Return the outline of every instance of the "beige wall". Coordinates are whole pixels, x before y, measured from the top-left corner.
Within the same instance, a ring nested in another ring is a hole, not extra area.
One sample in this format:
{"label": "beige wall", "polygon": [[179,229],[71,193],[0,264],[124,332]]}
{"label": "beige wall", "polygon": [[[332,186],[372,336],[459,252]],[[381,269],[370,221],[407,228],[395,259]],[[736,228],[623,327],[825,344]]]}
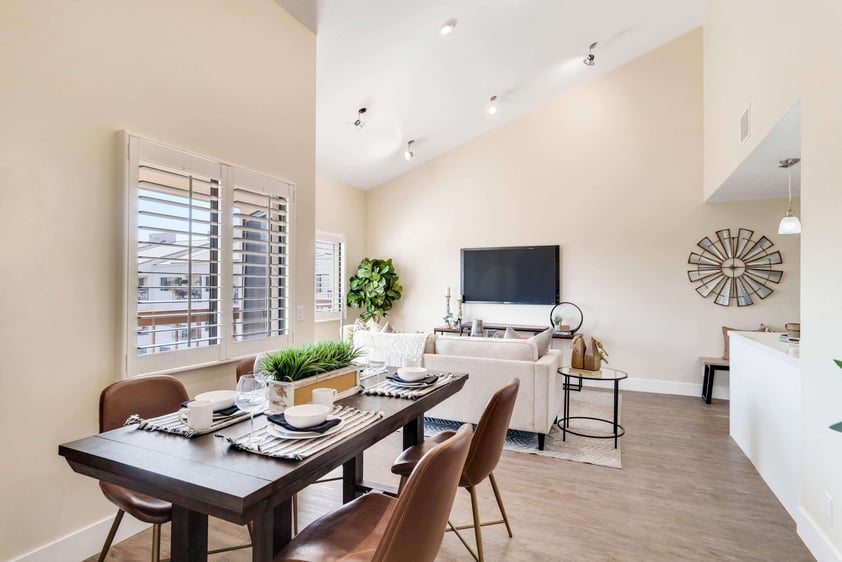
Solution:
{"label": "beige wall", "polygon": [[[366,198],[364,191],[324,176],[316,176],[316,230],[346,236],[346,262],[345,282],[355,272],[358,264],[365,256]],[[335,340],[339,338],[340,321],[316,321],[314,341]],[[346,316],[352,320],[357,317],[357,311],[351,308]]]}
{"label": "beige wall", "polygon": [[[0,465],[0,560],[12,558],[108,516],[115,512],[91,479],[74,474],[57,452],[57,444],[94,433],[97,428],[97,403],[100,390],[119,375],[118,331],[121,321],[119,278],[121,269],[122,211],[116,131],[124,128],[187,149],[275,175],[296,183],[296,283],[298,303],[312,303],[314,207],[315,37],[270,0],[155,0],[58,2],[47,0],[6,0],[0,6],[0,306],[2,310],[0,368],[3,378],[0,399],[0,439],[4,451]],[[191,392],[233,383],[233,366],[182,375]],[[305,307],[307,321],[296,323],[296,341],[312,340],[312,305]]]}
{"label": "beige wall", "polygon": [[[722,354],[721,325],[752,328],[763,322],[779,326],[798,317],[798,240],[775,234],[783,201],[706,205],[702,198],[702,32],[698,29],[600,79],[579,88],[463,146],[369,192],[367,247],[371,255],[394,258],[406,289],[395,310],[395,321],[402,330],[430,330],[442,322],[445,288],[450,285],[457,294],[460,280],[459,248],[553,243],[561,245],[562,298],[581,305],[586,315],[585,333],[601,336],[611,356],[610,364],[626,370],[636,379],[668,381],[661,390],[689,391],[702,382],[698,356]],[[688,254],[701,238],[725,227],[747,227],[770,237],[784,256],[785,279],[770,298],[746,309],[722,308],[696,294],[686,276]],[[488,321],[547,323],[550,307],[484,306],[466,306],[466,318],[480,317]]]}
{"label": "beige wall", "polygon": [[[803,327],[801,349],[802,404],[802,478],[801,517],[798,521],[799,532],[812,549],[818,544],[829,549],[813,553],[842,560],[842,513],[838,507],[842,501],[842,435],[830,431],[827,426],[842,419],[842,372],[833,365],[832,358],[842,358],[842,339],[838,325],[842,316],[842,268],[840,262],[842,191],[842,71],[842,4],[832,0],[797,2],[754,0],[712,0],[705,28],[705,122],[713,136],[706,140],[706,146],[718,143],[717,132],[725,115],[733,111],[738,99],[751,98],[753,110],[757,107],[765,131],[799,98],[802,112],[802,289],[801,306]],[[706,186],[711,187],[736,167],[746,152],[724,144],[719,151],[706,153]],[[834,523],[825,517],[825,493],[835,499]],[[821,533],[830,539],[822,545]]]}

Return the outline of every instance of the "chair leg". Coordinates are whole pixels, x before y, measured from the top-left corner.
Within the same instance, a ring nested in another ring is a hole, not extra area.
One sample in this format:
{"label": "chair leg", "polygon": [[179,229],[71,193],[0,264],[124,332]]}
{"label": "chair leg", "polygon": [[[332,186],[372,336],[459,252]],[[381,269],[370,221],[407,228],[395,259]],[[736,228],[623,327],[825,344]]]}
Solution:
{"label": "chair leg", "polygon": [[493,473],[489,473],[489,479],[504,522],[508,532],[509,538],[513,537],[511,529],[507,516],[497,484]]}
{"label": "chair leg", "polygon": [[250,521],[246,524],[250,539],[251,544],[252,542],[253,544],[253,538],[254,540],[253,533],[253,523],[254,522]]}
{"label": "chair leg", "polygon": [[118,510],[111,527],[108,533],[99,557],[97,562],[103,562],[111,546],[122,519],[125,512],[121,509]]}
{"label": "chair leg", "polygon": [[481,530],[481,520],[479,515],[477,494],[475,487],[470,487],[468,490],[471,496],[472,509],[473,515],[474,527],[477,551],[477,558],[479,562],[483,562],[484,560]]}
{"label": "chair leg", "polygon": [[153,525],[153,533],[152,556],[152,562],[160,562],[160,554],[161,532],[161,523],[157,523]]}
{"label": "chair leg", "polygon": [[407,480],[406,476],[402,476],[401,475],[398,489],[397,496],[400,497],[404,487]]}

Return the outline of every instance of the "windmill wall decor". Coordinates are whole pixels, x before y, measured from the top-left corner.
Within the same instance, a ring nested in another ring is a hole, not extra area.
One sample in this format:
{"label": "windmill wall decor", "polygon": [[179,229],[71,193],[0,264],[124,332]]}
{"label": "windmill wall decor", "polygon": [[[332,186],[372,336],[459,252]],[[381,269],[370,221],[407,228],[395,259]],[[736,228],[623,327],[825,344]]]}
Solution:
{"label": "windmill wall decor", "polygon": [[688,263],[695,267],[687,272],[691,283],[697,283],[695,290],[704,298],[714,295],[714,304],[728,306],[734,301],[740,308],[754,303],[753,297],[764,299],[774,292],[770,285],[780,283],[783,272],[772,267],[783,263],[780,251],[771,251],[773,244],[765,235],[755,239],[753,230],[739,228],[737,235],[733,237],[729,228],[716,231],[715,242],[706,236],[696,245],[702,249],[702,253],[690,252]]}

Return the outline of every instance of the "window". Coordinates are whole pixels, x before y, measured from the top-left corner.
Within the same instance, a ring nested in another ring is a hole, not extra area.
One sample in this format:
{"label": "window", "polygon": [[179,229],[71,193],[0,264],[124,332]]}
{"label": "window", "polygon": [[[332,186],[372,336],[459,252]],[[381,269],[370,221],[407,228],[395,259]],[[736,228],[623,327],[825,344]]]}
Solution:
{"label": "window", "polygon": [[291,296],[287,282],[291,231],[289,216],[294,186],[277,179],[171,148],[152,141],[128,135],[128,162],[127,295],[126,370],[129,375],[184,369],[225,360],[271,348],[285,347],[290,339],[288,305]]}
{"label": "window", "polygon": [[315,247],[315,312],[317,321],[338,320],[343,313],[345,284],[344,279],[344,250],[345,242],[344,237],[317,231]]}

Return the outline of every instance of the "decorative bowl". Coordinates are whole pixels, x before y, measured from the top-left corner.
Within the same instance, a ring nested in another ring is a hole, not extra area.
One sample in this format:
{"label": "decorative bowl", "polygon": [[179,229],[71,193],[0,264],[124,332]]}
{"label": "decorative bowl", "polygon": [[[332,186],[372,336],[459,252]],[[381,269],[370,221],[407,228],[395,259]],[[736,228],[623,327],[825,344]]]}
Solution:
{"label": "decorative bowl", "polygon": [[397,372],[398,376],[403,380],[407,382],[415,382],[424,379],[428,374],[428,369],[421,367],[400,367]]}
{"label": "decorative bowl", "polygon": [[326,420],[331,408],[325,405],[317,404],[303,404],[305,405],[293,406],[285,409],[283,413],[286,421],[291,425],[297,428],[303,429],[321,424]]}
{"label": "decorative bowl", "polygon": [[234,390],[218,390],[216,391],[211,391],[199,394],[195,398],[195,400],[210,400],[213,404],[213,410],[216,411],[227,409],[234,405],[236,393]]}

